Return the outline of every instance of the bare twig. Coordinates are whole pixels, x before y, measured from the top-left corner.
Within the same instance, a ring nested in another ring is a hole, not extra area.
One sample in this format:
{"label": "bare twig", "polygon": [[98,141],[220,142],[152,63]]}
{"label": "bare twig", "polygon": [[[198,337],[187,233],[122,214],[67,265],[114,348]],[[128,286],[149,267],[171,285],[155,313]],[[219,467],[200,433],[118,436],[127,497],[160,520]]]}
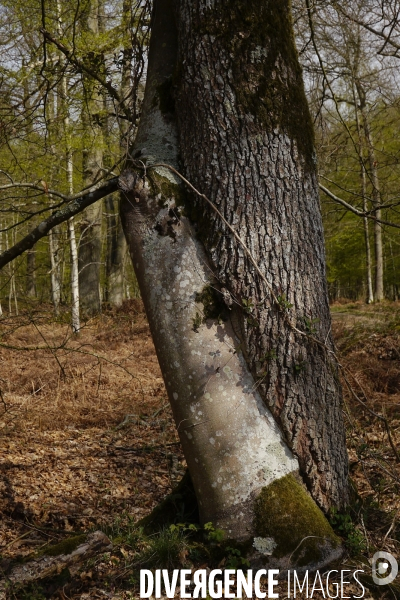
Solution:
{"label": "bare twig", "polygon": [[367,218],[381,224],[389,226],[400,229],[400,224],[398,224],[384,220],[378,218],[368,212],[361,211],[334,194],[327,188],[321,184],[319,184],[319,188],[330,198],[337,203],[341,204],[343,206],[354,214],[360,217]]}

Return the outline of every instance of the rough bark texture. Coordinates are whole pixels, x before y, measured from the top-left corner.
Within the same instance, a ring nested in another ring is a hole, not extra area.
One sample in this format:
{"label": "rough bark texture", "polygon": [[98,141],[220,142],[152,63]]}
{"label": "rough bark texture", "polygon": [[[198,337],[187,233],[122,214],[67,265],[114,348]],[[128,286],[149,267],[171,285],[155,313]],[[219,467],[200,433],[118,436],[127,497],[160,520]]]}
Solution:
{"label": "rough bark texture", "polygon": [[[262,395],[284,433],[287,442],[299,460],[302,475],[315,500],[326,510],[332,505],[341,505],[347,501],[347,459],[340,403],[341,394],[335,365],[329,354],[305,336],[297,335],[288,324],[284,312],[288,314],[290,322],[307,334],[312,334],[331,350],[330,319],[325,274],[325,256],[311,124],[292,35],[289,6],[287,0],[199,1],[178,0],[178,11],[180,38],[176,103],[180,137],[180,150],[186,176],[203,193],[211,199],[248,246],[279,301],[275,302],[238,245],[216,214],[195,197],[190,199],[190,216],[198,225],[198,232],[207,248],[220,284],[229,290],[236,315],[237,333],[241,338],[247,359]],[[285,310],[285,301],[294,306]]]}
{"label": "rough bark texture", "polygon": [[[253,532],[253,499],[263,486],[297,469],[297,462],[282,442],[280,434],[269,412],[263,404],[242,356],[235,350],[238,343],[230,322],[217,319],[208,319],[214,279],[201,244],[195,240],[194,231],[186,218],[181,218],[175,203],[182,191],[171,173],[163,168],[149,175],[150,180],[138,178],[131,172],[120,178],[120,186],[125,190],[122,216],[132,258],[144,301],[158,356],[198,499],[201,518],[205,522],[212,521],[238,539],[247,539]],[[157,3],[152,33],[158,44],[150,48],[149,71],[141,123],[133,151],[148,161],[162,160],[176,166],[178,149],[172,105],[162,112],[162,94],[176,63],[176,33],[173,28],[166,28],[163,22],[168,11],[172,20],[170,0],[162,0]]]}

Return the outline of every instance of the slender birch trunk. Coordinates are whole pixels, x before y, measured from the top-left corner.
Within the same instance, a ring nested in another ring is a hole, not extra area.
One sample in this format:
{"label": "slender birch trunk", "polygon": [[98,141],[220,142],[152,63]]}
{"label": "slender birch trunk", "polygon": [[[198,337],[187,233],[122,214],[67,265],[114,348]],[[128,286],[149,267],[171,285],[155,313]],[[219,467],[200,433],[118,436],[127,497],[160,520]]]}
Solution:
{"label": "slender birch trunk", "polygon": [[381,202],[380,186],[378,170],[378,165],[373,142],[373,138],[371,128],[366,110],[365,102],[361,102],[361,111],[366,141],[371,176],[372,190],[372,202],[374,209],[374,214],[377,220],[374,224],[375,269],[375,282],[374,299],[378,302],[384,299],[384,285],[383,281],[384,273],[383,253],[382,230],[382,225],[379,221],[382,217],[382,212],[380,208]]}
{"label": "slender birch trunk", "polygon": [[[359,119],[355,90],[352,86],[358,137],[359,141],[359,160],[360,164],[361,186],[364,213],[368,212],[367,189],[367,175],[364,160],[363,144],[362,140],[361,125]],[[363,217],[363,224],[365,245],[367,290],[367,304],[371,304],[374,300],[372,278],[372,269],[371,252],[369,236],[369,226],[368,217]]]}
{"label": "slender birch trunk", "polygon": [[[70,218],[68,221],[68,228],[70,248],[71,274],[71,325],[74,333],[79,333],[80,329],[80,302],[79,281],[78,258],[78,249],[76,241],[74,219]],[[67,149],[67,171],[69,190],[70,195],[74,194],[73,183],[73,160],[71,148],[68,144]],[[67,116],[65,125],[68,132],[69,125]]]}
{"label": "slender birch trunk", "polygon": [[[79,333],[80,327],[80,305],[79,282],[78,255],[78,250],[75,231],[74,218],[68,219],[68,230],[70,250],[70,270],[71,292],[71,325],[73,333]],[[68,190],[70,195],[74,194],[73,175],[73,158],[70,135],[69,110],[68,104],[67,79],[64,74],[61,82],[62,88],[62,100],[64,115],[63,123],[66,146],[66,156],[67,178]],[[59,0],[57,2],[59,35],[62,29],[61,16],[61,8]]]}
{"label": "slender birch trunk", "polygon": [[[78,333],[80,329],[80,299],[79,280],[78,257],[78,249],[76,240],[74,218],[68,219],[68,229],[70,249],[70,259],[71,263],[70,268],[71,276],[71,325],[74,333]],[[73,159],[69,133],[69,123],[68,108],[66,104],[65,108],[66,112],[64,122],[65,133],[67,142],[66,147],[67,175],[69,194],[73,195],[74,191],[73,180]],[[66,99],[66,90],[67,84],[65,76],[63,79],[64,95]]]}
{"label": "slender birch trunk", "polygon": [[51,295],[55,314],[58,316],[61,297],[61,285],[59,275],[59,243],[58,232],[55,227],[54,230],[50,230],[48,235],[49,239],[49,247],[51,271],[50,273],[51,279]]}

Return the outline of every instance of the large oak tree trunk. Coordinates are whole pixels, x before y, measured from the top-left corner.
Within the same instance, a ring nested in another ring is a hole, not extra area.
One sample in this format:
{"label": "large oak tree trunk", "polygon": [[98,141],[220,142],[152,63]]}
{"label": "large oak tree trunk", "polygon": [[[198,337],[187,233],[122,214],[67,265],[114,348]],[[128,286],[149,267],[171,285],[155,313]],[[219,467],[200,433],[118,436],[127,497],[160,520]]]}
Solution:
{"label": "large oak tree trunk", "polygon": [[[275,9],[273,2],[213,2],[180,0],[176,2],[177,32],[172,21],[172,0],[156,0],[146,89],[139,131],[131,155],[147,163],[164,162],[177,167],[179,154],[187,177],[210,198],[247,245],[268,283],[264,283],[243,249],[217,214],[183,189],[174,175],[166,168],[147,169],[146,177],[128,169],[121,179],[123,224],[175,419],[196,492],[202,521],[211,521],[237,540],[252,540],[252,563],[322,565],[340,552],[329,525],[303,486],[304,480],[313,497],[324,510],[347,502],[347,463],[337,370],[333,359],[325,275],[322,227],[319,209],[311,123],[303,91],[286,1]],[[179,144],[174,114],[178,115]]]}
{"label": "large oak tree trunk", "polygon": [[[325,255],[313,140],[313,129],[306,100],[291,27],[289,4],[286,0],[248,0],[212,3],[212,10],[206,0],[179,0],[180,57],[178,71],[180,75],[176,106],[180,133],[180,150],[187,178],[211,199],[247,245],[277,298],[294,305],[287,314],[280,308],[216,213],[194,196],[192,214],[212,261],[219,282],[228,289],[234,299],[240,328],[237,333],[241,338],[251,370],[258,380],[259,389],[299,460],[302,473],[313,496],[324,509],[346,500],[347,478],[347,461],[340,401],[341,396],[336,367],[329,353],[324,351],[306,336],[299,335],[288,325],[288,321],[306,334],[310,333],[333,350],[325,271]],[[253,305],[250,319],[241,306]],[[256,377],[259,371],[267,373]]]}

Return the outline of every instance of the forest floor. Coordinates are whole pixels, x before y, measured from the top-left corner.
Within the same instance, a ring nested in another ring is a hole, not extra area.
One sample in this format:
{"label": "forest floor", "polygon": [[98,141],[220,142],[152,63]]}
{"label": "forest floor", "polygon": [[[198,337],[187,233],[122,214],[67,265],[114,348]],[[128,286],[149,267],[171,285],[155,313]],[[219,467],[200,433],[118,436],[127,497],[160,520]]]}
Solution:
{"label": "forest floor", "polygon": [[[87,322],[78,337],[74,339],[62,317],[55,322],[44,309],[3,319],[1,323],[0,356],[0,569],[6,570],[14,559],[25,560],[49,545],[82,533],[102,529],[113,541],[113,549],[84,564],[78,573],[63,582],[51,580],[25,589],[9,589],[7,597],[18,600],[107,598],[117,600],[137,598],[137,574],[144,557],[161,550],[162,542],[141,538],[134,525],[171,491],[185,471],[185,463],[177,437],[147,322],[140,300],[126,302],[121,310],[105,313]],[[345,409],[351,475],[355,490],[352,511],[332,518],[337,531],[344,539],[348,550],[347,565],[373,555],[376,549],[384,549],[400,557],[400,472],[398,458],[400,441],[400,305],[384,303],[378,307],[342,303],[332,307],[333,329],[344,371]],[[190,545],[183,532],[166,531],[163,540],[168,545],[167,558],[177,568],[187,565],[190,560]]]}

